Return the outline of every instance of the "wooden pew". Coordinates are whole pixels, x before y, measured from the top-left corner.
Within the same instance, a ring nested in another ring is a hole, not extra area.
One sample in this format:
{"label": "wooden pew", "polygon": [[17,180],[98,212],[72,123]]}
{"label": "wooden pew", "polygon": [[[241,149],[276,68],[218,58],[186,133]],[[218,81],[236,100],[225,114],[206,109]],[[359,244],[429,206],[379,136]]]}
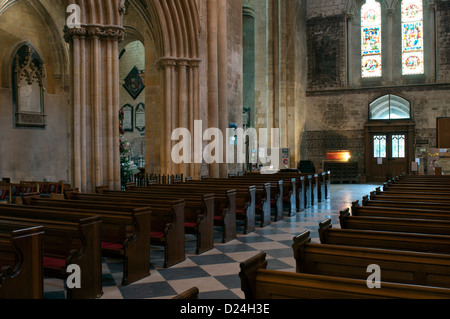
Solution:
{"label": "wooden pew", "polygon": [[341,211],[339,216],[341,229],[349,229],[374,230],[400,232],[429,234],[442,235],[450,235],[450,221],[446,220],[416,219],[384,217],[373,217],[351,216],[349,208]]}
{"label": "wooden pew", "polygon": [[67,267],[72,264],[77,264],[80,268],[81,274],[80,278],[81,284],[81,288],[66,289],[68,299],[91,299],[100,297],[103,293],[102,288],[101,231],[102,233],[102,221],[101,216],[97,215],[84,216],[65,214],[62,210],[56,213],[46,212],[42,210],[36,211],[32,209],[28,208],[24,211],[15,209],[12,205],[0,205],[0,218],[3,222],[7,222],[27,227],[43,226],[45,235],[43,237],[43,263],[44,275],[67,280]]}
{"label": "wooden pew", "polygon": [[44,290],[43,273],[43,255],[42,244],[44,233],[43,226],[37,226],[31,227],[27,225],[23,226],[8,222],[0,221],[0,299],[42,299]]}
{"label": "wooden pew", "polygon": [[404,284],[450,288],[450,255],[386,249],[318,244],[311,243],[310,233],[307,231],[294,238],[293,250],[296,263],[296,272],[339,277],[359,279],[367,279],[368,275],[367,270],[368,266],[373,264],[378,265],[381,269],[381,281],[384,282],[405,283]]}
{"label": "wooden pew", "polygon": [[373,197],[372,196],[370,200],[368,195],[364,195],[362,201],[362,206],[369,206],[390,207],[411,208],[415,208],[429,210],[449,210],[450,206],[446,203],[436,202],[431,201],[427,202],[416,201],[398,200],[387,200],[383,199],[383,200]]}
{"label": "wooden pew", "polygon": [[[214,188],[214,225],[220,227],[222,231],[222,243],[228,242],[236,238],[236,205],[237,189],[226,189],[222,188],[220,189]],[[211,188],[207,188],[180,183],[178,184],[154,184],[147,186],[143,186],[127,185],[127,190],[132,191],[139,191],[141,190],[147,193],[163,194],[170,193],[188,192],[194,194],[204,194],[211,193]]]}
{"label": "wooden pew", "polygon": [[422,208],[405,207],[405,208],[400,207],[378,206],[360,206],[358,199],[352,203],[351,212],[352,216],[383,217],[406,218],[424,219],[445,220],[450,220],[450,211],[446,210],[434,210]]}
{"label": "wooden pew", "polygon": [[326,219],[319,224],[319,236],[322,244],[351,246],[400,250],[435,253],[446,254],[450,254],[450,236],[414,233],[364,230],[352,229],[344,229],[332,228],[331,219]]}
{"label": "wooden pew", "polygon": [[[185,260],[184,211],[184,200],[168,201],[157,201],[147,202],[140,203],[135,200],[130,200],[102,194],[84,194],[72,191],[65,194],[70,198],[66,200],[42,199],[38,199],[34,198],[27,202],[31,205],[35,205],[63,207],[81,208],[85,210],[95,209],[100,212],[126,211],[135,212],[144,211],[151,215],[151,219],[141,219],[136,224],[150,223],[149,230],[143,226],[138,227],[142,238],[141,245],[134,244],[136,248],[129,252],[136,252],[138,256],[132,256],[124,258],[124,262],[135,259],[134,265],[145,265],[134,272],[141,275],[135,277],[134,281],[148,276],[149,270],[149,264],[144,263],[145,261],[150,262],[150,245],[156,245],[164,247],[164,268],[170,267]],[[106,240],[111,243],[111,238]]]}
{"label": "wooden pew", "polygon": [[42,214],[44,212],[48,213],[81,216],[85,217],[95,215],[100,215],[102,220],[101,239],[101,256],[116,258],[123,260],[123,270],[122,285],[127,285],[150,275],[150,225],[151,211],[148,206],[136,207],[121,205],[114,205],[110,204],[101,206],[94,203],[89,203],[73,205],[63,200],[56,200],[44,198],[40,198],[38,194],[31,194],[23,199],[24,205],[16,205],[16,207],[10,207],[11,210],[20,211],[23,215],[29,211]]}
{"label": "wooden pew", "polygon": [[231,179],[241,179],[261,181],[273,181],[279,184],[282,182],[282,187],[272,184],[271,191],[272,197],[272,190],[276,186],[280,191],[282,188],[282,196],[278,195],[281,201],[276,203],[277,207],[277,212],[274,217],[275,221],[281,220],[284,216],[283,215],[284,212],[287,212],[287,216],[292,216],[296,214],[297,210],[297,197],[298,199],[297,182],[294,177],[287,177],[281,176],[277,174],[258,174],[254,173],[252,174],[245,174],[241,176],[234,177]]}
{"label": "wooden pew", "polygon": [[155,194],[138,191],[124,191],[102,190],[101,193],[118,197],[131,199],[135,201],[141,199],[145,199],[150,205],[152,200],[159,199],[164,199],[168,201],[184,199],[185,203],[185,233],[196,235],[197,241],[196,254],[201,254],[214,248],[214,194],[205,194],[201,195],[188,193],[188,192],[175,194],[171,193],[163,194]]}
{"label": "wooden pew", "polygon": [[406,194],[402,195],[398,194],[392,194],[388,192],[384,192],[378,193],[374,191],[370,193],[370,200],[398,201],[405,202],[431,202],[443,205],[446,205],[450,207],[450,197],[445,195],[446,196],[440,196],[432,194],[426,194],[420,195],[418,194],[414,195]]}
{"label": "wooden pew", "polygon": [[0,204],[3,203],[12,203],[11,188],[11,186],[4,185],[0,185]]}
{"label": "wooden pew", "polygon": [[[243,221],[243,233],[246,234],[253,232],[255,229],[255,220],[256,190],[256,186],[252,185],[248,186],[239,186],[241,185],[228,186],[219,184],[215,184],[213,190],[218,192],[222,191],[227,191],[230,189],[234,189],[236,192],[236,206],[235,210],[236,214],[236,221]],[[191,178],[187,176],[185,185],[188,187],[192,187],[194,184],[196,189],[201,189],[211,191],[211,183],[203,183],[200,181],[195,181]],[[181,184],[177,186],[184,185]]]}
{"label": "wooden pew", "polygon": [[198,298],[199,290],[197,287],[193,287],[183,292],[172,298],[174,300],[197,300]]}
{"label": "wooden pew", "polygon": [[194,180],[186,183],[189,184],[202,184],[211,186],[215,187],[217,185],[225,186],[233,188],[252,187],[252,186],[256,188],[255,197],[255,216],[258,215],[260,216],[260,227],[265,227],[271,223],[271,186],[270,182],[260,182],[240,180],[236,180],[233,178],[207,178],[200,181]]}
{"label": "wooden pew", "polygon": [[[236,177],[228,178],[234,181],[254,184],[258,185],[263,183],[265,184],[270,183],[270,213],[269,217],[260,209],[261,219],[261,227],[264,227],[270,224],[271,220],[270,215],[272,215],[272,210],[275,222],[283,219],[284,205],[283,201],[284,191],[284,181],[279,179],[274,180],[270,178],[261,179],[259,178],[244,178],[240,176]],[[264,218],[267,221],[263,221]]]}
{"label": "wooden pew", "polygon": [[380,289],[372,289],[368,288],[366,280],[300,273],[295,273],[271,270],[267,270],[266,252],[261,252],[240,264],[241,270],[239,274],[241,281],[241,287],[247,300],[262,299],[388,299],[392,298],[399,299],[448,299],[450,296],[450,290],[446,288],[421,286],[388,282],[382,282]]}

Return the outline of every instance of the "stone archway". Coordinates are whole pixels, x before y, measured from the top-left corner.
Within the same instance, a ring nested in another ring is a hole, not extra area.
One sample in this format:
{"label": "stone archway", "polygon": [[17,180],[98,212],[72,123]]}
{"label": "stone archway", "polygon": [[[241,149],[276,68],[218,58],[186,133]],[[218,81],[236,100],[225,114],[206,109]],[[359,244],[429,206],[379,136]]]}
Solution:
{"label": "stone archway", "polygon": [[[74,185],[85,191],[93,191],[95,186],[104,185],[117,189],[120,187],[119,125],[117,116],[119,108],[118,51],[118,44],[124,36],[123,15],[126,9],[124,0],[71,0],[70,4],[77,4],[81,9],[81,28],[65,28],[66,40],[71,43],[73,88],[74,166]],[[193,119],[200,118],[199,99],[199,80],[198,71],[200,62],[198,52],[199,19],[195,1],[184,0],[176,1],[131,1],[132,5],[139,7],[148,22],[148,26],[156,45],[155,49],[158,54],[158,64],[161,68],[159,79],[164,83],[161,96],[162,110],[160,119],[160,131],[149,137],[161,139],[160,162],[160,172],[166,174],[182,173],[195,176],[195,168],[194,164],[178,166],[173,165],[170,156],[172,142],[170,139],[172,130],[180,126],[193,128]]]}

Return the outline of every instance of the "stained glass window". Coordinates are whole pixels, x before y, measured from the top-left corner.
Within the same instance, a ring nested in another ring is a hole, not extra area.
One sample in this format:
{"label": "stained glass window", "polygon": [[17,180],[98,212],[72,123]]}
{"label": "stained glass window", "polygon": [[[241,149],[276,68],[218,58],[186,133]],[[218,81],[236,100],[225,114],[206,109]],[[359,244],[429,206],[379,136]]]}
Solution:
{"label": "stained glass window", "polygon": [[424,74],[424,64],[423,41],[423,4],[422,0],[403,0],[402,3],[402,71],[403,75],[420,74]]}
{"label": "stained glass window", "polygon": [[365,4],[361,8],[361,32],[362,40],[361,44],[362,48],[362,78],[375,77],[381,77],[382,73],[381,43],[381,4],[374,0],[367,0]]}

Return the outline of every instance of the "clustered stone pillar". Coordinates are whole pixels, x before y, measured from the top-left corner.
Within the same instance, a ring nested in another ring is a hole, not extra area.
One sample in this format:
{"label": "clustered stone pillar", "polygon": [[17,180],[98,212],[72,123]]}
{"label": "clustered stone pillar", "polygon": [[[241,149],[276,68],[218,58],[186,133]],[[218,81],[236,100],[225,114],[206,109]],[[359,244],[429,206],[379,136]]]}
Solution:
{"label": "clustered stone pillar", "polygon": [[[169,57],[160,60],[160,65],[163,70],[164,76],[164,114],[161,134],[162,140],[162,149],[160,157],[162,174],[183,174],[183,176],[199,176],[201,166],[193,161],[193,155],[191,163],[185,163],[177,164],[172,161],[172,148],[180,141],[171,141],[172,131],[178,128],[187,128],[193,135],[194,131],[194,121],[200,119],[200,111],[198,90],[199,84],[199,67],[200,61],[196,59]],[[193,147],[190,154],[194,154]]]}
{"label": "clustered stone pillar", "polygon": [[107,185],[112,189],[120,189],[119,112],[119,92],[118,45],[124,35],[124,28],[116,26],[83,26],[79,28],[65,28],[66,41],[72,45],[73,115],[73,161],[74,171],[73,186],[77,187],[84,192],[94,192],[96,186]]}

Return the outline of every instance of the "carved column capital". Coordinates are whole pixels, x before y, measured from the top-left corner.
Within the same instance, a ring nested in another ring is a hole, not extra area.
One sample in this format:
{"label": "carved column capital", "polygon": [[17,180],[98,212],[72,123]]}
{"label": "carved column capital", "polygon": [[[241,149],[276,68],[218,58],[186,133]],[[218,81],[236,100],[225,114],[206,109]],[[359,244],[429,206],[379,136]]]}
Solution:
{"label": "carved column capital", "polygon": [[177,65],[177,59],[173,58],[161,58],[159,62],[160,67],[165,69],[168,68],[175,68]]}
{"label": "carved column capital", "polygon": [[179,59],[181,60],[177,60],[177,64],[178,68],[180,68],[187,69],[189,65],[189,61],[187,60]]}
{"label": "carved column capital", "polygon": [[73,37],[85,37],[96,38],[103,39],[101,38],[117,39],[119,42],[123,40],[125,33],[124,27],[114,26],[110,26],[90,25],[86,25],[79,28],[70,28],[66,26],[64,28],[64,35],[66,42],[70,42]]}
{"label": "carved column capital", "polygon": [[198,69],[200,66],[201,60],[190,60],[189,63],[189,67],[193,69]]}
{"label": "carved column capital", "polygon": [[84,28],[70,28],[66,26],[65,26],[63,31],[64,33],[64,37],[65,41],[69,43],[72,39],[72,38],[76,37],[80,38],[82,37],[86,37],[87,33],[87,30]]}

